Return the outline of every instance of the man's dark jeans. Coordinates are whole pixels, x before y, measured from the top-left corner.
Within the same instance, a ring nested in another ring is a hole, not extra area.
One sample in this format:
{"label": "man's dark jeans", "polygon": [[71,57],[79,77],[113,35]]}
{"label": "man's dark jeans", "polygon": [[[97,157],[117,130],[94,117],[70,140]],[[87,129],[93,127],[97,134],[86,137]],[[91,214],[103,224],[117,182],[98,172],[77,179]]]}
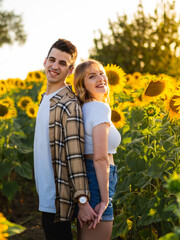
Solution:
{"label": "man's dark jeans", "polygon": [[46,240],[72,240],[73,238],[71,230],[71,223],[70,221],[66,221],[54,223],[55,214],[52,213],[42,212],[42,223],[45,235],[46,236]]}

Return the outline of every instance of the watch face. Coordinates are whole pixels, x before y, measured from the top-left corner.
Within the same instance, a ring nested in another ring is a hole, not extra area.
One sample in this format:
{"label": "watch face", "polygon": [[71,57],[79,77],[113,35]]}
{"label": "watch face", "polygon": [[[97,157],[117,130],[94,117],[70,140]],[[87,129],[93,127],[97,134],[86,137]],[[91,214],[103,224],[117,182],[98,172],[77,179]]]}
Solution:
{"label": "watch face", "polygon": [[85,204],[87,202],[87,198],[83,196],[81,197],[80,197],[79,201],[81,204]]}

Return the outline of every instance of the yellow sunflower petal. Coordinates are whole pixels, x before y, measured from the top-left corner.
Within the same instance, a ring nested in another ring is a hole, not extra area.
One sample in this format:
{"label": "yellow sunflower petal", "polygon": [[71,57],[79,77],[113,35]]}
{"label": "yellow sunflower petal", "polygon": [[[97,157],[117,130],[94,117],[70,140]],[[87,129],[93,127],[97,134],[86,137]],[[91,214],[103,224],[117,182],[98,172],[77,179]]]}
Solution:
{"label": "yellow sunflower petal", "polygon": [[122,128],[125,124],[125,120],[124,113],[118,108],[120,107],[114,107],[116,108],[112,108],[111,111],[111,119],[114,125],[117,129]]}
{"label": "yellow sunflower petal", "polygon": [[31,97],[27,96],[22,97],[20,100],[19,99],[17,106],[18,104],[18,108],[19,106],[22,110],[26,110],[28,104],[32,103],[32,101]]}
{"label": "yellow sunflower petal", "polygon": [[7,103],[3,103],[2,99],[0,102],[0,120],[5,120],[9,119],[13,117],[16,117],[17,116],[17,112],[15,108],[13,107],[9,107]]}
{"label": "yellow sunflower petal", "polygon": [[66,83],[67,85],[71,85],[72,87],[73,92],[75,92],[74,83],[73,84],[74,74],[70,74],[72,75],[68,75],[66,79]]}
{"label": "yellow sunflower petal", "polygon": [[8,97],[4,99],[2,99],[2,103],[4,103],[8,105],[8,107],[14,107],[14,100],[12,98]]}
{"label": "yellow sunflower petal", "polygon": [[29,103],[26,109],[26,112],[29,117],[32,118],[36,118],[39,106],[37,104],[33,103],[30,104]]}
{"label": "yellow sunflower petal", "polygon": [[142,96],[143,101],[152,102],[153,102],[160,98],[164,98],[168,96],[171,93],[172,89],[171,81],[169,81],[169,78],[165,76],[164,77],[160,76],[160,77],[153,75],[147,75],[141,78],[145,81],[146,81],[146,85],[143,93]]}
{"label": "yellow sunflower petal", "polygon": [[139,72],[135,72],[132,74],[135,79],[137,80],[143,75]]}
{"label": "yellow sunflower petal", "polygon": [[0,84],[0,95],[4,95],[7,91],[7,88],[5,84],[1,83]]}
{"label": "yellow sunflower petal", "polygon": [[149,105],[145,107],[144,106],[144,110],[145,116],[150,117],[154,117],[158,116],[158,115],[160,111],[160,110],[155,104],[153,105],[151,104]]}
{"label": "yellow sunflower petal", "polygon": [[180,95],[179,91],[174,91],[174,95],[173,93],[172,96],[166,99],[165,102],[165,108],[169,115],[170,119],[170,120],[174,121],[180,119],[180,111],[179,113],[180,104],[178,104],[178,102],[180,99]]}
{"label": "yellow sunflower petal", "polygon": [[29,83],[32,82],[46,82],[47,80],[45,73],[44,73],[40,71],[33,71],[35,72],[30,72],[28,73],[26,78],[25,81]]}
{"label": "yellow sunflower petal", "polygon": [[126,80],[125,76],[125,72],[118,66],[111,64],[110,66],[109,64],[103,69],[105,69],[108,80],[109,87],[115,92],[118,93],[122,90],[125,84]]}

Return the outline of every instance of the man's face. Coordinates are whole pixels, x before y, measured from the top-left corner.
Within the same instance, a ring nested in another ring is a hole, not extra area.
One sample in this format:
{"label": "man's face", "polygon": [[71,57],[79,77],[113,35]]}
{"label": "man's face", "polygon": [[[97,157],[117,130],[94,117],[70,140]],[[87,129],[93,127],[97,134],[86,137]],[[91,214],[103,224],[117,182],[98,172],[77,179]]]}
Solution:
{"label": "man's face", "polygon": [[71,64],[71,55],[67,53],[62,51],[55,48],[53,48],[50,53],[48,57],[48,58],[45,59],[44,63],[45,71],[48,82],[52,84],[56,84],[62,82],[63,84],[67,76],[71,74],[73,70],[73,66]]}

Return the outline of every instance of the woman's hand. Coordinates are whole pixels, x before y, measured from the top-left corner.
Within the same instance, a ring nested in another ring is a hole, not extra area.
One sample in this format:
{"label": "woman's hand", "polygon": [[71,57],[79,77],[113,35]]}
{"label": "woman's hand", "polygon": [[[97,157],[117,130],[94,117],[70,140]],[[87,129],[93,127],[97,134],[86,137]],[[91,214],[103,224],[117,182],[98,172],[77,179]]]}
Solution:
{"label": "woman's hand", "polygon": [[102,218],[102,216],[108,205],[108,203],[102,202],[98,203],[95,207],[94,210],[97,214],[98,216],[94,219],[93,228],[96,228],[96,226],[100,221]]}

